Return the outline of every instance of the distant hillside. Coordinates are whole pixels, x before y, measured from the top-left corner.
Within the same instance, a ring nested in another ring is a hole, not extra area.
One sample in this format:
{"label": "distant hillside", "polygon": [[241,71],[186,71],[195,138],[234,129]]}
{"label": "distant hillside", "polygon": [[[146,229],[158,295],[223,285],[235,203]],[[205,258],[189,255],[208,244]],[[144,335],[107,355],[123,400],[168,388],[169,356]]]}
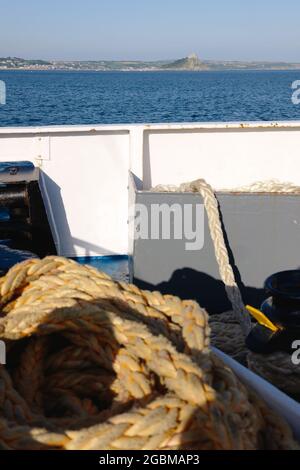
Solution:
{"label": "distant hillside", "polygon": [[69,60],[50,61],[40,60],[29,60],[16,57],[12,57],[0,58],[0,70],[45,70],[78,71],[118,71],[122,72],[131,71],[182,71],[201,71],[210,70],[214,71],[231,70],[300,70],[300,63],[270,62],[225,61],[200,60],[196,54],[192,54],[187,57],[176,60],[140,61],[131,61],[125,60],[121,61],[107,60],[77,60],[73,61]]}
{"label": "distant hillside", "polygon": [[12,57],[2,58],[0,56],[0,68],[7,68],[11,69],[18,68],[36,67],[38,68],[47,67],[51,66],[51,63],[47,61],[41,60],[28,60],[16,57]]}
{"label": "distant hillside", "polygon": [[193,71],[208,70],[209,68],[207,65],[200,61],[196,54],[192,54],[187,57],[183,58],[162,66],[161,68],[163,69],[174,70],[188,70]]}

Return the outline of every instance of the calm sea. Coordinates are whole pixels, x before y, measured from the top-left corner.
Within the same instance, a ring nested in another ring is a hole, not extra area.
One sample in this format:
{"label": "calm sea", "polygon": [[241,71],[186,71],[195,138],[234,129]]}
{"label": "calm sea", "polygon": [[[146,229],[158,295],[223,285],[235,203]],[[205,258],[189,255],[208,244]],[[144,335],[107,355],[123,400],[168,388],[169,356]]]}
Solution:
{"label": "calm sea", "polygon": [[113,123],[227,121],[262,120],[279,120],[300,119],[300,105],[293,105],[291,100],[292,92],[291,85],[293,81],[300,80],[300,71],[237,71],[213,72],[76,72],[0,71],[0,79],[5,81],[7,89],[7,104],[0,107],[0,126],[28,126],[43,125]]}

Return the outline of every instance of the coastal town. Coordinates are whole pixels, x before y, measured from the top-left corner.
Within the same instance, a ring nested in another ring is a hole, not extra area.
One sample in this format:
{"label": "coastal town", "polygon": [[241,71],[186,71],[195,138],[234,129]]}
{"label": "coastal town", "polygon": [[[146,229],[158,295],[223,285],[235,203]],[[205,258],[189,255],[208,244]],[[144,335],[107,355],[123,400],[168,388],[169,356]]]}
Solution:
{"label": "coastal town", "polygon": [[147,61],[131,61],[85,60],[81,61],[79,60],[57,60],[49,61],[38,59],[31,59],[31,60],[15,57],[0,58],[0,70],[17,70],[60,71],[150,71],[199,71],[222,70],[300,70],[300,63],[274,62],[268,62],[254,61],[250,62],[240,61],[224,61],[202,60],[195,54],[190,54],[189,56],[175,60]]}

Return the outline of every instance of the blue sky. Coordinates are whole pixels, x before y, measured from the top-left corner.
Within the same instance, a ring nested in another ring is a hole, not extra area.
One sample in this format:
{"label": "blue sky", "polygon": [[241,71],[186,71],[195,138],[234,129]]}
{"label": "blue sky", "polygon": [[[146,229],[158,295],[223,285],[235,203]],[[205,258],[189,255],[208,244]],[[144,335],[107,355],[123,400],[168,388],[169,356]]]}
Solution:
{"label": "blue sky", "polygon": [[169,59],[181,57],[193,52],[206,59],[251,60],[267,60],[300,61],[300,0],[248,0],[113,0],[0,0],[0,56],[17,56],[27,58],[62,59]]}

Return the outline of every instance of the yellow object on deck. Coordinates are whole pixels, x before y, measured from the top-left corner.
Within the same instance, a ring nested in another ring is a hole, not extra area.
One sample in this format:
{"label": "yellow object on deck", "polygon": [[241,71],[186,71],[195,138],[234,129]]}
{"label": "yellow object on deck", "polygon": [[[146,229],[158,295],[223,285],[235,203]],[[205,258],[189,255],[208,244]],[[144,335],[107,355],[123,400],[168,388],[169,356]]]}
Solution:
{"label": "yellow object on deck", "polygon": [[267,318],[265,314],[259,310],[251,306],[247,305],[246,304],[246,308],[248,311],[258,322],[260,324],[275,332],[277,332],[280,328],[277,326]]}

